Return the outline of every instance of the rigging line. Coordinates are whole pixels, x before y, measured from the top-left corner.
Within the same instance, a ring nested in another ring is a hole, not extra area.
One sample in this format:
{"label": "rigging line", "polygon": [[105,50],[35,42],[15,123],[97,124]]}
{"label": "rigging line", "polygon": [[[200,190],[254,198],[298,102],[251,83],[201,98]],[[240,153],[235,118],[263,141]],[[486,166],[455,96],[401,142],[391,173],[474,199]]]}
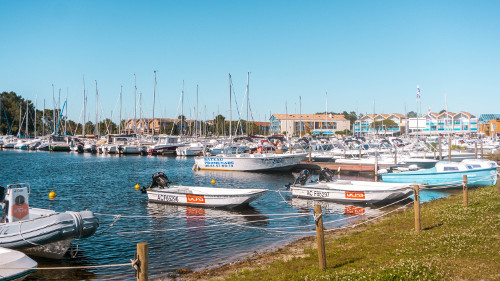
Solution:
{"label": "rigging line", "polygon": [[[94,212],[94,214],[98,215],[115,217],[119,216],[123,218],[216,218],[245,217],[249,217],[272,216],[288,216],[294,213],[269,214],[250,214],[246,215],[240,214],[235,214],[219,216],[208,216],[204,215],[188,216],[181,216],[157,215],[159,216],[153,215],[122,215],[116,214],[98,213]],[[298,217],[301,216],[307,216],[310,214],[293,214]]]}

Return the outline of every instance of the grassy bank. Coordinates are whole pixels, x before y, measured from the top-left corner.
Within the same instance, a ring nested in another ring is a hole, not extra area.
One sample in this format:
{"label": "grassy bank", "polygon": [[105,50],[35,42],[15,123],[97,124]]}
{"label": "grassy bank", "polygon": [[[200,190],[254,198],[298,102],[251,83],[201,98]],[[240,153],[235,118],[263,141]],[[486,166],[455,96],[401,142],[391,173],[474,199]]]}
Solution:
{"label": "grassy bank", "polygon": [[445,279],[462,280],[500,280],[500,196],[496,186],[470,190],[469,195],[469,207],[463,207],[461,194],[423,204],[421,208],[421,223],[423,230],[418,234],[414,232],[414,217],[413,208],[390,215],[385,219],[369,225],[346,231],[325,232],[327,266],[326,271],[319,271],[314,237],[302,239],[282,249],[218,268],[185,276],[189,279],[267,280],[441,280]]}

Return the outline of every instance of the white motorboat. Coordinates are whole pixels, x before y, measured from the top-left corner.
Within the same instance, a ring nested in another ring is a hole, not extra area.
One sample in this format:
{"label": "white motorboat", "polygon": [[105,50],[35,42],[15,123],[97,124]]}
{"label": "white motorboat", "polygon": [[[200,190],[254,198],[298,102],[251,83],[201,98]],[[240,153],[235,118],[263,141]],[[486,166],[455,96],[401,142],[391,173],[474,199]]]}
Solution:
{"label": "white motorboat", "polygon": [[153,175],[153,181],[149,188],[143,189],[143,192],[147,193],[149,201],[159,203],[183,205],[203,207],[232,208],[246,205],[260,197],[268,190],[266,189],[249,189],[227,188],[204,187],[192,186],[169,186],[169,182],[167,177],[160,172]]}
{"label": "white motorboat", "polygon": [[296,165],[306,157],[306,153],[289,154],[261,153],[247,154],[249,153],[243,153],[241,154],[231,155],[225,154],[216,156],[204,157],[199,157],[195,158],[195,165],[192,169],[230,171],[246,171],[250,172],[267,171],[287,171]]}
{"label": "white motorboat", "polygon": [[153,145],[149,146],[148,151],[147,149],[148,154],[153,155],[169,154],[173,154],[176,153],[176,149],[181,146],[184,146],[185,144],[181,142],[181,141],[180,137],[176,136],[160,136],[157,143]]}
{"label": "white motorboat", "polygon": [[0,247],[0,280],[21,280],[25,277],[31,273],[36,271],[37,262],[33,260],[25,254],[21,252],[14,250]]}
{"label": "white motorboat", "polygon": [[176,148],[176,154],[179,156],[198,156],[203,155],[205,148],[203,144],[199,142],[194,142],[196,143],[190,143],[189,145],[185,146],[180,146]]}
{"label": "white motorboat", "polygon": [[335,180],[333,176],[333,172],[327,168],[323,168],[320,172],[320,178],[316,181],[308,182],[310,175],[309,170],[303,170],[290,188],[293,197],[302,198],[306,198],[344,202],[373,203],[379,203],[399,200],[409,196],[413,191],[411,184],[399,183],[372,182],[364,181]]}
{"label": "white motorboat", "polygon": [[20,250],[27,254],[37,256],[52,258],[61,258],[71,246],[73,240],[91,236],[96,230],[98,226],[98,220],[91,211],[86,211],[74,212],[68,211],[63,213],[59,213],[51,210],[29,207],[29,200],[30,188],[29,184],[20,183],[16,184],[8,185],[6,189],[0,187],[0,247]]}

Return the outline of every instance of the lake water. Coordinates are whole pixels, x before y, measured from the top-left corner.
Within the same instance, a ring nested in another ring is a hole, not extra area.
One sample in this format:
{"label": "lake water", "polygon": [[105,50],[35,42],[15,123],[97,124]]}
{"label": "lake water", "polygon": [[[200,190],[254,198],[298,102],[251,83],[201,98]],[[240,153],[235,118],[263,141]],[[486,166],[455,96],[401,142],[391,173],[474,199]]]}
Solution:
{"label": "lake water", "polygon": [[[55,210],[61,212],[69,210],[76,211],[87,209],[97,213],[110,215],[97,215],[101,226],[92,237],[78,241],[78,251],[74,259],[68,255],[61,260],[36,259],[40,266],[82,266],[127,263],[134,256],[137,242],[149,242],[149,277],[164,276],[180,268],[187,268],[194,270],[227,262],[260,249],[277,246],[302,236],[314,235],[315,229],[313,219],[314,201],[292,198],[283,186],[294,179],[292,173],[274,174],[231,172],[192,171],[194,158],[102,155],[4,150],[0,153],[0,185],[23,182],[31,183],[30,206]],[[186,185],[244,188],[265,188],[270,190],[264,196],[251,203],[251,207],[237,211],[197,208],[149,203],[146,195],[134,189],[134,184],[149,185],[152,173],[163,171],[170,179]],[[114,268],[82,269],[47,271],[40,270],[25,280],[76,280],[99,279],[134,280],[135,276],[131,266]],[[345,226],[363,216],[380,214],[386,210],[374,208],[322,202],[325,227],[330,228]],[[446,192],[430,191],[421,191],[422,201],[446,196]],[[54,200],[49,200],[48,195],[53,189],[58,195]],[[115,215],[124,215],[109,227],[115,219]],[[213,178],[216,182],[213,186],[210,182]]]}

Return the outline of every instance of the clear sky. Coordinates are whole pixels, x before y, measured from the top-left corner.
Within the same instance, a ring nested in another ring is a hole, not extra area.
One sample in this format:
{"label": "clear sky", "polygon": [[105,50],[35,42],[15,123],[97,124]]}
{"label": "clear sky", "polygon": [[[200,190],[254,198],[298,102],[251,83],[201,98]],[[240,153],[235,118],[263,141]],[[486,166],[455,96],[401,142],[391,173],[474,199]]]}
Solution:
{"label": "clear sky", "polygon": [[[199,85],[199,114],[204,117],[205,105],[208,119],[218,112],[229,117],[228,73],[232,75],[238,107],[244,106],[247,72],[250,72],[250,103],[255,121],[261,121],[272,113],[285,113],[285,103],[289,113],[299,113],[299,96],[302,96],[302,113],[313,113],[325,110],[325,93],[328,92],[328,110],[373,113],[386,113],[416,111],[416,86],[420,85],[422,113],[427,113],[429,106],[435,113],[445,108],[445,92],[449,111],[465,110],[477,115],[483,113],[500,113],[500,1],[13,1],[1,0],[0,5],[0,91],[13,91],[33,101],[38,96],[37,108],[42,108],[44,98],[47,108],[52,107],[52,83],[63,100],[68,89],[68,117],[76,121],[81,120],[84,76],[88,99],[87,115],[93,121],[95,117],[95,80],[99,91],[99,113],[118,120],[120,86],[123,86],[123,118],[134,117],[134,73],[136,74],[138,92],[142,92],[142,108],[144,117],[151,117],[153,104],[153,71],[157,70],[157,93],[155,117],[176,117],[183,80],[185,84],[184,114],[189,118],[195,115],[196,85]],[[233,102],[233,119],[237,118],[236,106]]]}

